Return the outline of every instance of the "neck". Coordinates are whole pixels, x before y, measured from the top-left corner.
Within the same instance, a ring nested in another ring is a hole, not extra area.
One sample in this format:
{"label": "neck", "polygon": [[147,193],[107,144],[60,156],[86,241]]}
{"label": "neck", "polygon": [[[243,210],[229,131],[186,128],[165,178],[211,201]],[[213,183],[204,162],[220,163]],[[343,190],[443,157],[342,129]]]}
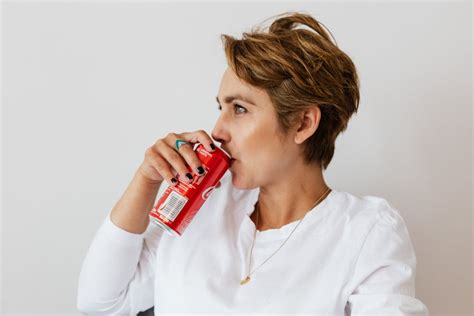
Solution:
{"label": "neck", "polygon": [[[260,187],[260,192],[258,200],[258,206],[259,216],[257,229],[261,231],[280,228],[284,225],[302,219],[306,213],[312,209],[315,205],[316,201],[322,197],[329,188],[325,182],[322,173],[321,168],[312,166],[303,165],[295,168],[291,171],[286,172],[278,181]],[[257,212],[254,212],[251,217],[255,224]],[[325,197],[323,197],[317,204],[321,203]]]}

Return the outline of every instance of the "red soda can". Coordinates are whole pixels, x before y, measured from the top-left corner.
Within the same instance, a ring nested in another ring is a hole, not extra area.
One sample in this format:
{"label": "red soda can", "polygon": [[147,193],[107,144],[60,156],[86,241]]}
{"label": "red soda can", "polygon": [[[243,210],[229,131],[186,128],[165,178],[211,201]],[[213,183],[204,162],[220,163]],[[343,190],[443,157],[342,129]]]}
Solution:
{"label": "red soda can", "polygon": [[[216,185],[230,167],[231,161],[231,156],[218,146],[214,152],[208,152],[202,144],[198,144],[198,146],[194,149],[206,173],[202,176],[195,176],[192,183],[187,183],[179,180],[179,174],[177,178],[178,181],[176,185],[169,185],[149,214],[151,220],[166,232],[173,236],[181,236],[188,225],[212,192]],[[190,167],[186,165],[189,171],[192,172]]]}

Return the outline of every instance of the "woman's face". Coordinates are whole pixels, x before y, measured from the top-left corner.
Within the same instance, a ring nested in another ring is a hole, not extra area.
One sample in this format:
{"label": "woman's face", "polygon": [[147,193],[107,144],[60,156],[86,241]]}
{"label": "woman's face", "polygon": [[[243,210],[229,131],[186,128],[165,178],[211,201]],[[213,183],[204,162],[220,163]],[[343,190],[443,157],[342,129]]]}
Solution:
{"label": "woman's face", "polygon": [[234,187],[242,189],[251,189],[271,183],[285,177],[298,156],[296,144],[291,133],[282,140],[279,132],[276,113],[269,97],[265,90],[250,85],[238,78],[231,69],[227,68],[223,75],[217,98],[219,105],[220,114],[213,129],[211,136],[217,141],[222,143],[221,147],[229,153],[236,160],[232,162],[230,170]]}

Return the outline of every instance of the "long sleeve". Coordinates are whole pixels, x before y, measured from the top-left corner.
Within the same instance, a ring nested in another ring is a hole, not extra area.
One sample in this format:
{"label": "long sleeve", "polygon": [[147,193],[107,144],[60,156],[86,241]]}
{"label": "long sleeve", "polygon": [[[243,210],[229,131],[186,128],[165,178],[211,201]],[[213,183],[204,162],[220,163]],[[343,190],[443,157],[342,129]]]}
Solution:
{"label": "long sleeve", "polygon": [[390,208],[378,213],[378,218],[367,235],[358,257],[353,273],[351,281],[348,286],[349,296],[346,308],[346,315],[428,315],[428,309],[422,302],[415,297],[416,256],[404,221],[396,209]]}
{"label": "long sleeve", "polygon": [[154,305],[154,281],[155,253],[163,232],[160,228],[151,222],[145,232],[141,234],[130,233],[117,226],[111,221],[109,213],[95,236],[82,265],[78,285],[77,307],[80,312],[90,315],[135,315],[139,312],[148,309]]}

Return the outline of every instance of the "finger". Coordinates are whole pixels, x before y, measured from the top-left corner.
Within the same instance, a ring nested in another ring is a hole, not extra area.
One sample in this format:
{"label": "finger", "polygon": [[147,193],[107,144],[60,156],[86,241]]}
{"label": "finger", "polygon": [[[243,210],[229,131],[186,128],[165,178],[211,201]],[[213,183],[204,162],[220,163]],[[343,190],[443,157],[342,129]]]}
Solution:
{"label": "finger", "polygon": [[[172,168],[178,172],[179,176],[179,180],[189,183],[193,182],[194,178],[192,174],[189,169],[190,169],[181,153],[176,151],[175,149],[169,146],[167,142],[161,141],[156,144],[157,150],[162,157],[170,164]],[[183,147],[191,147],[187,146],[183,145]]]}
{"label": "finger", "polygon": [[[191,132],[185,132],[176,136],[180,139],[184,139],[184,140],[193,144],[199,143],[203,144],[206,149],[207,150],[211,152],[215,151],[215,145],[212,139],[206,131],[202,130],[197,130],[199,131]],[[211,147],[214,146],[214,148]]]}
{"label": "finger", "polygon": [[190,144],[186,144],[181,146],[177,152],[183,157],[186,162],[191,168],[194,173],[198,176],[203,176],[206,172],[205,168],[203,164],[200,160],[196,153],[193,149]]}
{"label": "finger", "polygon": [[153,148],[149,148],[146,153],[147,156],[148,154],[148,162],[150,163],[151,167],[155,169],[165,180],[170,185],[175,185],[177,184],[177,180],[175,176],[175,172],[174,171],[170,166]]}
{"label": "finger", "polygon": [[193,149],[193,144],[197,143],[201,143],[206,149],[206,146],[209,147],[210,151],[214,151],[216,149],[212,149],[211,144],[214,145],[212,140],[208,134],[204,130],[200,130],[196,132],[187,132],[180,134],[169,134],[166,139],[169,145],[173,144],[176,149],[176,142],[178,139],[187,141],[188,143],[182,145],[176,150],[184,158],[186,162],[191,168],[194,174],[198,176],[203,176],[206,171],[202,163],[199,159],[196,153]]}

